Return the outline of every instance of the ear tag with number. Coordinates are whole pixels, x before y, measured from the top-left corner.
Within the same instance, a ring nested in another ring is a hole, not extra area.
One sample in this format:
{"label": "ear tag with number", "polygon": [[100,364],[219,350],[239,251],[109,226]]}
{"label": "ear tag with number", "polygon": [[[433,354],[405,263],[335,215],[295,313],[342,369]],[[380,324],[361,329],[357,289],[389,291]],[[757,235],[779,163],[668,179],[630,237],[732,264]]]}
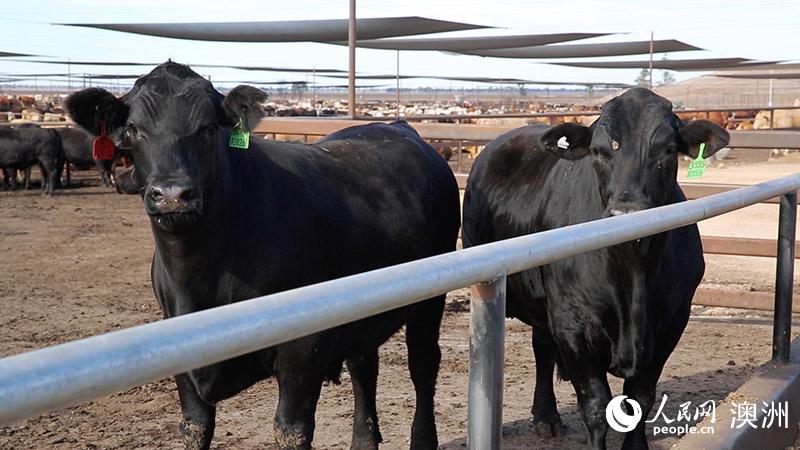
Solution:
{"label": "ear tag with number", "polygon": [[245,149],[249,149],[249,132],[245,131],[241,118],[232,131],[229,141],[229,146],[233,148]]}
{"label": "ear tag with number", "polygon": [[697,158],[691,161],[688,167],[688,171],[687,178],[696,178],[700,177],[704,174],[706,167],[706,162],[703,158],[703,154],[705,146],[705,143],[700,143],[699,150]]}

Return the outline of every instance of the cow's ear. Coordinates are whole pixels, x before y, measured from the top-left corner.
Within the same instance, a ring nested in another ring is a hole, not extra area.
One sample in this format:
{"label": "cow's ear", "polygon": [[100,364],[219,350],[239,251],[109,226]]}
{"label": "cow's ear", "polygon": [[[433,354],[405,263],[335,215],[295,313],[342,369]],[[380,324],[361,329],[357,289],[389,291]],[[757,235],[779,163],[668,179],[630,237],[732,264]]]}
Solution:
{"label": "cow's ear", "polygon": [[695,159],[698,156],[700,144],[705,143],[703,157],[706,158],[712,155],[718,150],[727,146],[730,136],[726,130],[717,124],[707,120],[695,120],[685,124],[680,131],[681,137],[686,146],[680,151]]}
{"label": "cow's ear", "polygon": [[100,135],[100,119],[104,120],[107,134],[126,124],[129,112],[129,106],[104,89],[98,88],[90,88],[71,94],[66,101],[66,108],[73,121],[89,132],[95,135]]}
{"label": "cow's ear", "polygon": [[580,159],[588,154],[592,136],[591,128],[575,123],[564,123],[550,129],[540,137],[540,144],[541,148],[562,158],[570,160]]}
{"label": "cow's ear", "polygon": [[243,85],[239,85],[230,91],[225,97],[223,101],[223,108],[228,119],[234,126],[241,121],[248,131],[256,126],[265,114],[262,104],[268,98],[268,94],[261,90],[251,86]]}

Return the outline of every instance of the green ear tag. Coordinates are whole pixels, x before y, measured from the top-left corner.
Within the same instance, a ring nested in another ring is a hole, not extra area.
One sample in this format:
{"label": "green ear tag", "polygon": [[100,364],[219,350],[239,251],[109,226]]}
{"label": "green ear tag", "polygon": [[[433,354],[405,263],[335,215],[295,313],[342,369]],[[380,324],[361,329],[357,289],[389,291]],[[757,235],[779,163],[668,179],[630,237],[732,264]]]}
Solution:
{"label": "green ear tag", "polygon": [[241,119],[240,119],[230,135],[229,146],[233,148],[245,149],[249,149],[249,132],[244,130]]}
{"label": "green ear tag", "polygon": [[688,167],[688,171],[687,178],[696,178],[700,177],[704,174],[706,167],[706,162],[703,158],[703,154],[705,146],[705,143],[701,143],[699,147],[699,152],[697,158],[691,161]]}

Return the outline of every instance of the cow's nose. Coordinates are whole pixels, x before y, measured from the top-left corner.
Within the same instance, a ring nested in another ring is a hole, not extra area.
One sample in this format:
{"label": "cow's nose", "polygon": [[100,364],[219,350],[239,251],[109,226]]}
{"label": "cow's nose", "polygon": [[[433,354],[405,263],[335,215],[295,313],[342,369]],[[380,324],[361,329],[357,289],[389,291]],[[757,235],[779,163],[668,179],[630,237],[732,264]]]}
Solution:
{"label": "cow's nose", "polygon": [[200,200],[199,191],[190,183],[171,183],[167,184],[153,184],[148,187],[145,193],[145,201],[148,214],[157,214],[180,213],[199,212]]}

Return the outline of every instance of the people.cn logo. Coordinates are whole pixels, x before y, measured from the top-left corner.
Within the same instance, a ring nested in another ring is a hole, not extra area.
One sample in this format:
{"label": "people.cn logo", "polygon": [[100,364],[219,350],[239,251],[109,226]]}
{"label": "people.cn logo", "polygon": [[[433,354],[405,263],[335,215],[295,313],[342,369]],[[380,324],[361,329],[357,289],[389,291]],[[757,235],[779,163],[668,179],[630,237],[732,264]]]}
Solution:
{"label": "people.cn logo", "polygon": [[[606,410],[606,420],[611,428],[619,432],[628,432],[633,430],[642,418],[642,409],[638,402],[629,398],[625,395],[620,395],[613,398],[608,404]],[[628,414],[623,405],[623,401],[626,401],[633,411],[632,415]]]}

